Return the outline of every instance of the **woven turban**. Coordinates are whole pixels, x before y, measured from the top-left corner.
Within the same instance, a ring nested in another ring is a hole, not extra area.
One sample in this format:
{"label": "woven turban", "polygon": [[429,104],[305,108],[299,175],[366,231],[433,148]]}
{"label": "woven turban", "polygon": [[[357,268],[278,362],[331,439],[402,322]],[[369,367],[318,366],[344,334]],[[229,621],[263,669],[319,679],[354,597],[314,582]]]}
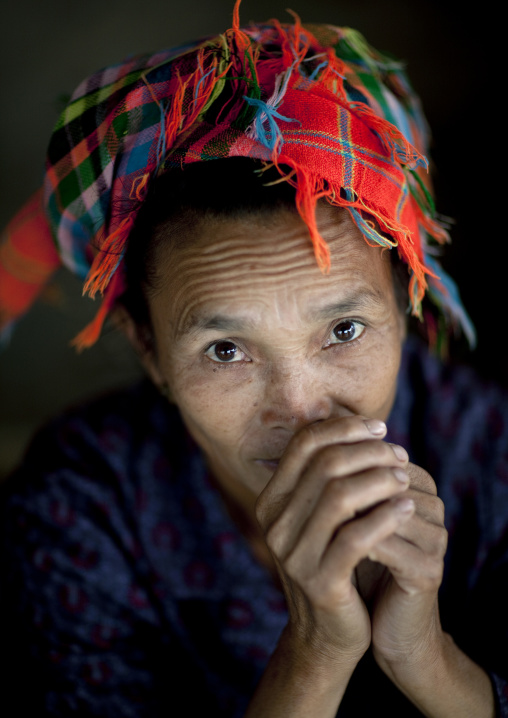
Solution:
{"label": "woven turban", "polygon": [[150,55],[134,57],[92,75],[77,88],[57,124],[49,144],[43,190],[36,194],[8,226],[0,253],[0,320],[5,327],[25,311],[56,268],[62,263],[84,280],[84,293],[104,295],[96,319],[76,337],[79,348],[93,344],[112,305],[125,288],[122,259],[129,235],[150,183],[166,169],[190,163],[238,156],[255,158],[278,168],[282,176],[296,188],[296,207],[308,227],[317,262],[325,273],[329,268],[329,251],[316,226],[315,209],[319,198],[348,210],[368,243],[396,249],[410,271],[409,304],[414,315],[421,316],[421,303],[426,291],[447,317],[463,325],[470,338],[472,330],[453,286],[431,255],[431,246],[448,240],[446,231],[436,220],[427,171],[427,129],[417,100],[400,65],[373,50],[355,30],[322,25],[282,24],[275,20],[240,28],[238,0],[234,11],[232,28],[217,37]]}

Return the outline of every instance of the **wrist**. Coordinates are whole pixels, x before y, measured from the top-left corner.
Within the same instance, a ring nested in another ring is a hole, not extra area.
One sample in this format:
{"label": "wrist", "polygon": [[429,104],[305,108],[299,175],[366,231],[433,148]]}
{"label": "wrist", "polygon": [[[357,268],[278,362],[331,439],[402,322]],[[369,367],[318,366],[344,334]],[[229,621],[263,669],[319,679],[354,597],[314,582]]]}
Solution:
{"label": "wrist", "polygon": [[368,644],[364,646],[351,649],[344,649],[320,635],[318,631],[304,631],[288,622],[279,641],[278,650],[284,653],[295,671],[308,679],[311,675],[313,680],[321,681],[324,683],[335,683],[339,680],[347,684],[360,660],[368,648]]}
{"label": "wrist", "polygon": [[359,659],[349,656],[340,656],[318,645],[316,641],[307,641],[302,631],[288,624],[282,633],[276,648],[245,714],[245,718],[263,718],[286,715],[306,717],[310,715],[318,715],[323,718],[334,718],[353,672]]}
{"label": "wrist", "polygon": [[398,660],[391,661],[377,660],[380,667],[405,696],[428,718],[447,718],[451,715],[459,715],[465,718],[493,718],[495,712],[493,691],[490,679],[483,669],[475,663],[457,647],[450,635],[441,631],[437,639],[430,643],[425,651],[417,651],[407,656],[406,661]]}
{"label": "wrist", "polygon": [[353,646],[342,646],[335,636],[329,637],[321,630],[314,628],[306,629],[294,624],[290,621],[286,626],[281,636],[279,643],[300,665],[302,672],[320,673],[325,677],[329,675],[333,677],[340,673],[351,676],[362,657],[368,649],[370,644],[369,640],[365,640]]}
{"label": "wrist", "polygon": [[449,636],[442,631],[437,603],[426,613],[420,613],[421,619],[416,624],[405,621],[405,629],[401,635],[392,636],[373,634],[373,654],[379,666],[396,685],[401,681],[418,681],[420,677],[428,672],[441,670],[446,653],[447,643]]}
{"label": "wrist", "polygon": [[373,647],[373,654],[379,666],[388,677],[404,692],[406,687],[414,686],[416,688],[421,684],[429,685],[433,679],[442,675],[446,665],[446,643],[451,638],[440,629],[425,640],[408,641],[407,647],[399,647],[399,649],[388,654],[381,654]]}

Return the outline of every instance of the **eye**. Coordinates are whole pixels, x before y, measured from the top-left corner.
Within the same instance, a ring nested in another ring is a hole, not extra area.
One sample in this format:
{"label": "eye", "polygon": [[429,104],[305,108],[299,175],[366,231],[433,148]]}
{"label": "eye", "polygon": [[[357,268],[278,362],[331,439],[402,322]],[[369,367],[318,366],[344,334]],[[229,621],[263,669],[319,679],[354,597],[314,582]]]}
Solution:
{"label": "eye", "polygon": [[362,334],[365,329],[365,325],[357,321],[349,320],[343,320],[333,327],[330,337],[330,344],[338,344],[350,342],[354,339],[356,339]]}
{"label": "eye", "polygon": [[236,344],[230,341],[224,340],[225,341],[220,341],[213,344],[206,350],[205,355],[214,362],[223,363],[229,363],[241,361],[246,359],[246,355],[242,352]]}

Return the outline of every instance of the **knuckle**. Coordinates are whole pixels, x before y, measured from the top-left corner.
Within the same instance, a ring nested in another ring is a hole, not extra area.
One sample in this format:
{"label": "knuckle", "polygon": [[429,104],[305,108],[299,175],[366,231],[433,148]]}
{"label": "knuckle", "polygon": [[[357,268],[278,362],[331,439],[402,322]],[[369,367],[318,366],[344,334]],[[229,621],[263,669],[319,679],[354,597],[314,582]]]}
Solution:
{"label": "knuckle", "polygon": [[394,473],[394,467],[377,467],[372,470],[373,475],[376,481],[380,483],[386,484],[390,486],[394,484],[399,488],[401,488],[401,483],[396,477]]}
{"label": "knuckle", "polygon": [[407,585],[411,586],[415,589],[421,586],[422,577],[419,572],[418,568],[414,565],[410,565],[405,567],[404,574],[404,579]]}
{"label": "knuckle", "polygon": [[392,447],[384,441],[377,441],[373,441],[365,442],[365,446],[366,456],[372,465],[381,465],[382,467],[391,466],[395,463],[395,458]]}
{"label": "knuckle", "polygon": [[255,513],[256,519],[260,527],[264,529],[270,521],[268,517],[270,508],[270,505],[262,493],[258,498],[255,505]]}
{"label": "knuckle", "polygon": [[323,491],[323,501],[328,510],[336,514],[340,515],[342,519],[349,517],[354,515],[353,498],[351,494],[351,489],[350,482],[344,479],[335,479],[328,482]]}
{"label": "knuckle", "polygon": [[319,444],[319,431],[320,427],[319,424],[309,424],[301,429],[291,440],[291,446],[298,452],[304,452],[306,453],[316,448]]}
{"label": "knuckle", "polygon": [[362,526],[361,526],[356,522],[351,522],[344,526],[340,534],[340,540],[344,545],[345,550],[349,550],[356,555],[363,552],[366,546],[367,540],[367,536]]}
{"label": "knuckle", "polygon": [[448,545],[448,532],[443,528],[440,533],[440,554],[444,556],[446,552]]}
{"label": "knuckle", "polygon": [[434,538],[431,554],[434,558],[435,557],[441,558],[445,553],[447,548],[448,540],[448,535],[446,530],[441,527],[437,527]]}
{"label": "knuckle", "polygon": [[444,563],[442,559],[438,559],[428,555],[413,563],[405,568],[404,573],[405,580],[419,592],[431,592],[436,590],[441,583]]}
{"label": "knuckle", "polygon": [[345,442],[357,440],[358,438],[359,431],[363,433],[365,429],[365,424],[363,419],[356,415],[343,417],[337,420],[340,424],[341,434],[341,439],[345,441]]}
{"label": "knuckle", "polygon": [[304,560],[303,561],[299,549],[295,546],[281,562],[281,566],[284,573],[308,598],[319,595],[320,589],[320,581],[319,572],[315,563]]}
{"label": "knuckle", "polygon": [[419,507],[421,515],[428,521],[432,523],[439,528],[444,529],[445,506],[442,500],[438,497],[423,493],[418,490],[411,489],[411,494]]}
{"label": "knuckle", "polygon": [[273,542],[274,546],[278,546],[281,540],[284,532],[283,525],[284,510],[286,502],[282,497],[271,505],[267,502],[260,504],[259,499],[256,505],[256,517],[260,527],[265,536],[265,540]]}
{"label": "knuckle", "polygon": [[434,500],[435,501],[435,505],[436,513],[437,517],[441,523],[444,523],[445,513],[445,507],[444,503],[441,498],[440,498],[436,496]]}
{"label": "knuckle", "polygon": [[420,577],[420,586],[423,591],[433,591],[440,585],[442,577],[443,567],[443,562],[430,559],[427,559],[425,566],[425,572]]}
{"label": "knuckle", "polygon": [[279,555],[281,549],[282,539],[281,532],[279,527],[278,522],[274,522],[268,529],[265,534],[265,541],[268,547],[273,554],[277,556]]}
{"label": "knuckle", "polygon": [[346,460],[346,452],[343,446],[334,444],[324,447],[316,458],[315,467],[319,474],[324,477],[331,477],[339,471],[340,466],[344,464]]}
{"label": "knuckle", "polygon": [[308,580],[306,576],[302,571],[301,563],[293,550],[282,562],[282,566],[286,575],[306,593],[308,590]]}
{"label": "knuckle", "polygon": [[410,476],[412,486],[417,489],[436,496],[437,492],[436,484],[430,474],[424,469],[412,463],[409,463],[407,470]]}
{"label": "knuckle", "polygon": [[432,563],[432,566],[429,572],[429,579],[433,586],[440,585],[442,578],[443,570],[444,566],[443,561],[436,561]]}

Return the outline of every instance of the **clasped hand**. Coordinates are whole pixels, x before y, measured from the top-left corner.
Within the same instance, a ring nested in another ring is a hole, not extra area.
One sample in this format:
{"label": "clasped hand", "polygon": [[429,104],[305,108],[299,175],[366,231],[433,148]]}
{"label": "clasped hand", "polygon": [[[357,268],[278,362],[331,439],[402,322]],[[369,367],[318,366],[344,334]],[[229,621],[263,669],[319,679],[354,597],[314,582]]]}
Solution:
{"label": "clasped hand", "polygon": [[433,481],[425,471],[409,463],[406,450],[383,441],[387,430],[382,422],[357,416],[350,416],[309,425],[292,438],[272,478],[258,499],[257,517],[277,567],[289,607],[289,627],[316,656],[354,666],[370,645],[381,668],[390,675],[431,659],[441,640],[437,595],[441,580],[447,537],[443,522],[444,511]]}

